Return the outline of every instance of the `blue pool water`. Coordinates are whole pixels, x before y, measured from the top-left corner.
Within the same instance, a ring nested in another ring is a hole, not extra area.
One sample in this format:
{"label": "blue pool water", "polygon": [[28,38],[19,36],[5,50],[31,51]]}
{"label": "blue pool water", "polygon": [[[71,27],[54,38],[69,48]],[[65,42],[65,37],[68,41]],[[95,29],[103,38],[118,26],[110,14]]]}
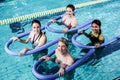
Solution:
{"label": "blue pool water", "polygon": [[[38,80],[33,76],[32,71],[32,67],[34,63],[32,55],[21,57],[14,56],[10,55],[5,52],[4,47],[5,43],[13,36],[19,35],[17,34],[25,31],[25,32],[29,31],[31,28],[30,21],[32,20],[26,20],[28,21],[24,21],[20,22],[24,31],[20,28],[22,30],[18,30],[17,32],[14,31],[13,33],[12,31],[9,24],[7,25],[1,25],[0,28],[0,75],[0,80]],[[103,51],[102,56],[97,62],[98,63],[94,64],[95,61],[91,60],[85,64],[75,69],[74,78],[73,80],[111,80],[115,78],[120,76],[120,67],[119,69],[120,63],[120,54],[119,56],[120,50],[120,41],[117,41],[117,42],[110,45]],[[79,25],[83,23],[88,20],[93,19],[100,19],[102,23],[102,31],[105,37],[106,41],[106,42],[119,35],[120,35],[119,30],[120,32],[120,23],[119,25],[120,17],[119,15],[120,11],[120,4],[119,6],[120,1],[118,0],[111,0],[111,1],[100,4],[89,6],[78,9],[76,14],[74,15],[77,17]],[[5,18],[10,18],[19,16],[33,13],[47,10],[55,8],[63,7],[70,3],[76,4],[86,2],[91,0],[74,0],[74,2],[71,0],[67,1],[63,0],[62,2],[58,1],[54,2],[53,0],[40,0],[36,2],[32,0],[20,0],[22,1],[16,0],[5,0],[7,1],[0,2],[0,20],[7,19]],[[80,55],[80,49],[72,45],[70,45],[70,50],[71,54],[75,57],[79,57]],[[48,37],[48,42],[54,39],[55,39],[59,36],[63,36],[63,34],[56,34],[45,30]],[[12,44],[12,49],[17,51],[21,50],[23,47],[28,47],[28,45],[21,44],[16,42],[15,44]],[[45,26],[47,21],[53,18],[55,16],[50,16],[48,17],[43,18],[45,19],[40,19],[43,26]],[[86,43],[86,41],[84,39],[78,38],[78,41],[80,41],[84,43]],[[58,80],[63,80],[63,78],[59,78]],[[51,4],[55,4],[57,5],[52,5],[51,7]]]}

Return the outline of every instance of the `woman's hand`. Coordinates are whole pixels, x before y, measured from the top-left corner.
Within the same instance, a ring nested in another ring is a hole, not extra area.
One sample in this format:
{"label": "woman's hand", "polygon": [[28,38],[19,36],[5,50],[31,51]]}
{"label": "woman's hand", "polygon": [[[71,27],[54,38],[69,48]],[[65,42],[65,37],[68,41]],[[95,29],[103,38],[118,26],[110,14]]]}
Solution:
{"label": "woman's hand", "polygon": [[65,33],[68,31],[68,28],[65,28],[65,30],[64,28],[62,32]]}
{"label": "woman's hand", "polygon": [[14,41],[19,40],[19,38],[17,37],[12,37],[11,39]]}
{"label": "woman's hand", "polygon": [[52,59],[51,58],[47,56],[44,56],[40,58],[45,59],[45,61]]}
{"label": "woman's hand", "polygon": [[97,43],[95,44],[96,48],[100,47],[100,43]]}
{"label": "woman's hand", "polygon": [[54,20],[52,20],[48,21],[54,23],[58,21],[56,20],[52,19]]}
{"label": "woman's hand", "polygon": [[84,30],[83,30],[78,33],[82,34],[84,33]]}
{"label": "woman's hand", "polygon": [[27,48],[25,48],[20,51],[20,56],[26,55],[24,54],[30,49]]}
{"label": "woman's hand", "polygon": [[64,70],[65,70],[67,66],[68,65],[64,64],[59,65],[61,66],[58,72],[59,73],[59,77],[60,76],[64,75]]}
{"label": "woman's hand", "polygon": [[58,72],[59,73],[59,77],[60,76],[64,75],[64,68],[61,67]]}

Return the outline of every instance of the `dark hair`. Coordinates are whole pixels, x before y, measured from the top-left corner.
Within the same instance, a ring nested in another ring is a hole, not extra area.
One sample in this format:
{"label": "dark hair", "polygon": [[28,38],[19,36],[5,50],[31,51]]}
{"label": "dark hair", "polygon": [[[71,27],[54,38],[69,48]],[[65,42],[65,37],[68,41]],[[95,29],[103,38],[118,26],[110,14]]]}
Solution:
{"label": "dark hair", "polygon": [[68,7],[72,9],[73,12],[75,10],[75,6],[71,4],[69,4],[69,6],[68,4],[66,8],[68,8]]}
{"label": "dark hair", "polygon": [[62,38],[58,41],[63,42],[68,48],[68,43],[67,39],[63,38]]}
{"label": "dark hair", "polygon": [[[92,25],[94,23],[98,25],[100,28],[101,26],[101,21],[97,19],[96,19],[92,21]],[[101,34],[102,30],[101,32],[101,27],[100,30],[99,34]]]}
{"label": "dark hair", "polygon": [[92,25],[94,23],[98,25],[100,28],[101,26],[101,21],[96,19],[92,21]]}
{"label": "dark hair", "polygon": [[[39,20],[33,20],[32,23],[33,26],[33,23],[38,23],[40,26],[41,28],[41,24]],[[42,34],[42,31],[40,29],[40,34]]]}
{"label": "dark hair", "polygon": [[32,24],[34,23],[38,23],[40,26],[41,28],[41,24],[39,20],[34,20],[33,19]]}

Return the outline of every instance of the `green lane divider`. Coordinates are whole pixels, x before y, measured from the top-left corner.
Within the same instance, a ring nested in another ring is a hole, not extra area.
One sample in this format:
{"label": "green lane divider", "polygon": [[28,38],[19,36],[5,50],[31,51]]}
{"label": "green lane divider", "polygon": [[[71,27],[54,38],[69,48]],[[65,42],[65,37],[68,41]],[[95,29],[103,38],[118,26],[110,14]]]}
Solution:
{"label": "green lane divider", "polygon": [[[41,12],[39,12],[31,14],[26,15],[13,18],[11,18],[5,19],[0,21],[0,25],[13,23],[16,22],[22,21],[35,18],[44,16],[53,14],[65,11],[66,9],[66,7],[61,7],[63,8],[58,8],[45,11]],[[100,3],[105,2],[110,0],[95,0],[97,1],[92,1],[79,4],[77,4],[76,3],[75,8],[79,8],[91,5]]]}

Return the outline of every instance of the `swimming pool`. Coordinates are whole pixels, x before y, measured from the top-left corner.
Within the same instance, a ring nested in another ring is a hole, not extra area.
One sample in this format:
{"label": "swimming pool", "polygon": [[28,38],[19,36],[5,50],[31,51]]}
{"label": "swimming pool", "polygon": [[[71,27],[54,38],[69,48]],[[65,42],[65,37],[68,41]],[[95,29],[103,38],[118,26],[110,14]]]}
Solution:
{"label": "swimming pool", "polygon": [[[4,47],[5,44],[8,40],[10,38],[13,36],[17,35],[17,33],[21,33],[22,31],[21,27],[17,32],[11,30],[9,25],[1,25],[0,28],[0,53],[0,80],[23,80],[37,80],[33,75],[31,71],[33,63],[34,63],[32,56],[33,55],[22,57],[17,57],[9,55],[5,52]],[[120,76],[120,67],[119,69],[120,63],[119,53],[120,51],[120,41],[117,42],[112,44],[108,46],[102,54],[104,54],[102,58],[101,58],[98,60],[100,61],[95,64],[93,64],[93,60],[92,60],[85,64],[77,68],[75,73],[74,76],[74,80],[111,80],[119,76]],[[119,8],[120,10],[120,4],[119,6],[120,1],[118,0],[111,0],[111,1],[104,3],[91,6],[85,7],[78,9],[78,11],[75,15],[77,16],[79,23],[80,24],[90,19],[100,19],[102,23],[102,31],[105,36],[106,41],[111,39],[114,37],[119,35],[120,28],[120,24],[119,23],[120,19],[119,12],[120,14]],[[46,5],[46,2],[42,0],[40,0],[37,2],[33,2],[33,0],[25,0],[27,1],[21,0],[22,1],[16,0],[18,1],[10,0],[5,1],[7,2],[2,2],[0,6],[0,11],[1,9],[0,15],[4,15],[0,17],[0,20],[7,18],[9,18],[23,15],[28,14],[35,12],[43,11],[48,10],[52,8],[56,8],[65,6],[69,3],[74,3],[73,4],[85,2],[91,0],[79,0],[81,1],[76,0],[73,2],[71,0],[67,2],[66,1],[60,2],[56,2],[56,3],[51,0],[48,1]],[[71,54],[74,56],[80,56],[79,51],[81,50],[80,49],[74,46],[70,46],[70,52],[73,53],[77,53],[75,54]],[[28,21],[22,21],[21,24],[25,30],[23,31],[29,31],[31,25],[29,24],[30,20],[26,20]],[[58,37],[59,35],[60,34],[53,34],[52,32],[48,32],[46,29],[46,35],[51,37],[47,40],[50,41]],[[45,17],[45,18],[41,20],[42,25],[46,25],[46,23],[48,20],[53,18],[53,16],[49,16],[51,17]],[[22,44],[17,43],[19,44],[17,46],[13,44],[13,48],[17,51],[19,51],[24,46],[18,46]],[[50,7],[46,7],[52,4],[54,3],[59,5],[53,5]],[[84,42],[80,37],[79,40]],[[57,79],[60,80],[62,80],[62,78]],[[45,2],[41,4],[40,5],[41,2]],[[62,34],[59,36],[63,36],[63,34]],[[43,7],[39,7],[39,5],[41,6]],[[2,36],[4,33],[4,37]],[[25,9],[24,10],[24,11],[21,10]],[[30,4],[32,5],[27,5]],[[5,14],[8,13],[10,14]],[[26,46],[28,45],[23,45]]]}

